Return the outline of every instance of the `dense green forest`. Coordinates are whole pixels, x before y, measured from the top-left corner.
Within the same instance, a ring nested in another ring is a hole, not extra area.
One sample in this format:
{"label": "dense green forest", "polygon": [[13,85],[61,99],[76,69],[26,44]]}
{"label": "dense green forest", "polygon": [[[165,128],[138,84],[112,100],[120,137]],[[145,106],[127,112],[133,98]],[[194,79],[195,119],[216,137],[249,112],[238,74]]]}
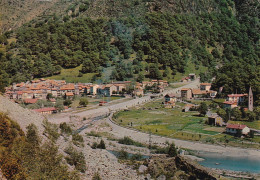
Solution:
{"label": "dense green forest", "polygon": [[[223,93],[246,93],[251,85],[258,105],[260,93],[259,40],[259,20],[258,16],[259,4],[256,0],[250,2],[226,0],[215,0],[218,11],[194,13],[177,13],[173,14],[156,8],[151,12],[144,15],[115,18],[105,18],[93,19],[81,17],[71,19],[66,16],[61,20],[54,17],[41,22],[27,24],[13,33],[6,32],[0,39],[5,48],[0,53],[1,60],[0,65],[0,87],[13,82],[23,81],[39,77],[45,77],[60,73],[62,68],[70,68],[82,65],[81,73],[96,73],[99,78],[104,70],[111,68],[110,80],[123,80],[136,79],[141,82],[144,78],[159,79],[167,77],[172,77],[177,73],[185,73],[186,63],[192,63],[197,70],[201,65],[207,67],[208,71],[200,75],[203,81],[210,81],[214,77],[213,87],[217,89],[223,86]],[[14,36],[17,42],[8,43],[7,39]]]}

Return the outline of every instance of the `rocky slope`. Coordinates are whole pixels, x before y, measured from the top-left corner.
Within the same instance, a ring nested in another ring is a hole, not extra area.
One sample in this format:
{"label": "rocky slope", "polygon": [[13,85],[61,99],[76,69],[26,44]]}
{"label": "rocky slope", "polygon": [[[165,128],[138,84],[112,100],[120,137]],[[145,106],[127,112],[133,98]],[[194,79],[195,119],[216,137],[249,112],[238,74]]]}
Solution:
{"label": "rocky slope", "polygon": [[7,114],[10,118],[18,123],[23,131],[26,132],[26,128],[29,124],[33,123],[34,124],[38,127],[39,132],[42,134],[43,130],[42,122],[44,119],[44,117],[39,114],[28,109],[25,109],[23,108],[19,105],[0,95],[0,112],[2,112],[7,113]]}
{"label": "rocky slope", "polygon": [[54,13],[61,14],[59,13],[64,12],[71,3],[70,1],[56,0],[22,0],[24,1],[16,0],[2,0],[0,3],[0,15],[1,21],[0,28],[4,31],[11,30],[15,28],[19,27],[23,24],[28,22],[36,18],[42,17],[46,18]]}
{"label": "rocky slope", "polygon": [[[112,17],[135,16],[143,15],[147,12],[159,11],[173,13],[194,13],[199,14],[206,11],[207,12],[216,11],[218,6],[214,0],[205,0],[201,1],[195,0],[167,0],[163,1],[159,0],[122,0],[118,1],[112,0],[91,0],[87,1],[81,0],[66,1],[62,0],[25,0],[21,1],[19,0],[2,0],[0,3],[0,14],[1,22],[0,26],[3,31],[14,29],[19,27],[23,24],[35,19],[42,20],[46,20],[52,17],[58,18],[62,20],[64,16],[70,16],[74,18],[78,16],[84,16],[96,18],[101,17]],[[87,10],[81,11],[79,13],[79,7],[87,2],[89,3]]]}

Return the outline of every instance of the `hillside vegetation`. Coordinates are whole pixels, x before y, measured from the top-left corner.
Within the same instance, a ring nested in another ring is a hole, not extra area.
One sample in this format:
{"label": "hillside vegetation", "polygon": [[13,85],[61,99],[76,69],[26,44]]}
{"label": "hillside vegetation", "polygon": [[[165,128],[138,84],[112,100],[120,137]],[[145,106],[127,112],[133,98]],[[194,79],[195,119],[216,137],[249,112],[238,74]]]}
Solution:
{"label": "hillside vegetation", "polygon": [[110,0],[38,0],[22,0],[24,1],[16,0],[3,0],[0,5],[1,9],[2,19],[2,29],[5,31],[12,29],[15,29],[31,21],[45,20],[55,16],[56,19],[71,18],[75,18],[81,16],[85,16],[94,18],[107,17],[111,18],[112,17],[141,16],[148,12],[157,11],[167,11],[173,13],[193,13],[210,12],[216,10],[216,2],[213,0],[205,0],[201,1],[195,0],[187,0],[181,1],[169,0],[165,1],[155,0],[122,0],[118,1]]}
{"label": "hillside vegetation", "polygon": [[4,176],[8,179],[18,179],[16,180],[28,179],[79,179],[78,173],[74,172],[69,172],[67,166],[63,164],[62,160],[62,156],[58,153],[58,149],[55,145],[53,141],[42,143],[40,139],[42,139],[39,135],[36,126],[32,124],[27,127],[27,134],[25,135],[16,122],[12,121],[9,117],[2,113],[0,113],[0,168]]}
{"label": "hillside vegetation", "polygon": [[[44,77],[59,74],[62,68],[70,68],[81,67],[79,76],[85,73],[96,73],[92,80],[103,80],[102,75],[106,74],[110,80],[133,80],[142,81],[146,78],[157,79],[173,79],[176,74],[185,73],[185,68],[191,64],[197,69],[203,66],[207,67],[208,71],[200,74],[202,81],[210,81],[211,77],[215,76],[213,86],[217,91],[219,87],[224,87],[223,93],[247,93],[250,85],[252,87],[256,102],[258,105],[260,92],[259,79],[259,20],[258,16],[259,4],[257,0],[243,1],[224,0],[192,1],[150,1],[146,0],[126,1],[72,1],[66,15],[55,16],[31,22],[18,29],[15,33],[7,32],[0,37],[5,49],[0,52],[1,63],[0,87],[12,82],[17,82],[39,77]],[[8,44],[7,39],[16,36],[17,41]],[[84,16],[95,17],[91,19]]]}

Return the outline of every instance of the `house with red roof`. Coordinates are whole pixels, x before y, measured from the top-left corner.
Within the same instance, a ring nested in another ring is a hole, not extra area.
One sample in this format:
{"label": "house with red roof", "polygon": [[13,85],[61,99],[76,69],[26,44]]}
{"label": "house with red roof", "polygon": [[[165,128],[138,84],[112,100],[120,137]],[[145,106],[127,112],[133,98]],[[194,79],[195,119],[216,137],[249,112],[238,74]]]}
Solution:
{"label": "house with red roof", "polygon": [[164,97],[164,107],[167,108],[171,108],[175,107],[175,104],[177,100],[176,96],[173,94],[166,94]]}
{"label": "house with red roof", "polygon": [[39,100],[37,99],[24,99],[24,103],[27,104],[34,104]]}
{"label": "house with red roof", "polygon": [[228,124],[226,127],[226,133],[234,135],[240,135],[238,134],[243,135],[245,135],[249,134],[250,130],[251,129],[246,126],[247,125],[233,124]]}
{"label": "house with red roof", "polygon": [[237,107],[242,103],[246,100],[244,99],[249,95],[245,94],[229,94],[226,101],[223,103],[225,108],[232,108],[230,109]]}
{"label": "house with red roof", "polygon": [[74,97],[74,93],[70,92],[66,92],[68,93],[65,93],[66,98],[69,99],[73,98]]}
{"label": "house with red roof", "polygon": [[237,102],[237,106],[238,105],[244,102],[246,97],[249,95],[247,94],[229,94],[227,100],[228,101],[233,102]]}
{"label": "house with red roof", "polygon": [[233,109],[233,108],[238,107],[238,103],[235,101],[225,101],[224,103],[223,101],[224,107],[224,108],[228,108]]}
{"label": "house with red roof", "polygon": [[33,109],[33,111],[34,111],[41,114],[52,114],[57,112],[57,109],[54,107],[46,107],[38,109]]}

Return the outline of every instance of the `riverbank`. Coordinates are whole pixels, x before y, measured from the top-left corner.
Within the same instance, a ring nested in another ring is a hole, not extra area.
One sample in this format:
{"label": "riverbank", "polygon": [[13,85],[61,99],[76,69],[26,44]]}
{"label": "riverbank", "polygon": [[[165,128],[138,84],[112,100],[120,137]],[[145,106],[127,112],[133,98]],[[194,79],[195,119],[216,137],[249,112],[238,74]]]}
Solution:
{"label": "riverbank", "polygon": [[260,179],[260,160],[254,158],[242,157],[233,157],[220,155],[215,153],[203,152],[198,152],[190,151],[192,152],[187,151],[185,155],[181,155],[186,159],[190,159],[197,162],[199,164],[208,169],[216,174],[218,174],[225,177],[237,178],[246,179]]}

